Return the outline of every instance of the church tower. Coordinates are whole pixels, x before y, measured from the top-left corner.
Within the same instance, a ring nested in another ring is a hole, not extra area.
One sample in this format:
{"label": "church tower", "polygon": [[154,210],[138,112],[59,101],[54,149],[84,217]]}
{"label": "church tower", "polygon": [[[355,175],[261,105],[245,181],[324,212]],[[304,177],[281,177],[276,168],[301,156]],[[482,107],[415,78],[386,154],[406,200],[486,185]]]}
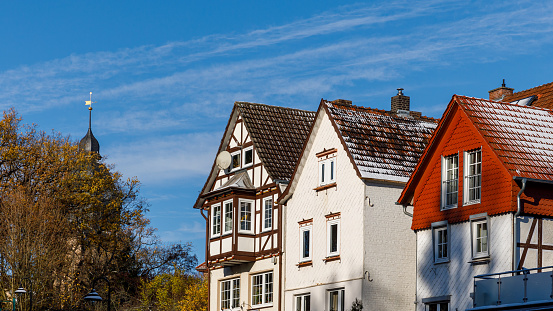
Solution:
{"label": "church tower", "polygon": [[97,153],[99,154],[100,147],[98,142],[96,138],[94,136],[91,129],[91,121],[92,103],[93,103],[91,99],[92,93],[91,91],[90,93],[90,100],[88,101],[84,101],[87,103],[85,104],[89,106],[89,125],[88,130],[85,136],[80,140],[79,145],[79,150]]}

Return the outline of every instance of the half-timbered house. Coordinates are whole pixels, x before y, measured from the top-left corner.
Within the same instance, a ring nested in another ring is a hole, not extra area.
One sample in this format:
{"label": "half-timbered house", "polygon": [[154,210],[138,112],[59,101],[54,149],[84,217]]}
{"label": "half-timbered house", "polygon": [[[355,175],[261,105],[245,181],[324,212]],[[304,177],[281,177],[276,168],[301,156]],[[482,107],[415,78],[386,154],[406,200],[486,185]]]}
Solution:
{"label": "half-timbered house", "polygon": [[206,182],[194,206],[201,211],[206,221],[206,259],[205,268],[209,283],[209,310],[247,310],[252,309],[281,310],[282,297],[279,293],[282,287],[281,261],[282,251],[282,208],[277,203],[277,199],[289,181],[314,117],[314,112],[252,103],[236,102],[220,144],[217,157]]}
{"label": "half-timbered house", "polygon": [[410,99],[399,90],[398,95],[392,97],[392,110],[388,111],[354,106],[351,101],[343,100],[328,101],[322,100],[292,178],[280,201],[284,205],[285,249],[285,310],[308,311],[320,310],[335,311],[351,310],[354,304],[362,303],[364,310],[411,310],[413,306],[415,286],[415,235],[409,230],[410,222],[394,204],[415,166],[436,125],[436,120],[424,117],[413,111],[409,111]]}
{"label": "half-timbered house", "polygon": [[540,105],[544,106],[551,102],[541,95],[552,86],[525,93],[514,93],[504,86],[490,92],[490,98],[514,101],[510,103],[454,95],[414,172],[398,200],[403,207],[413,206],[412,230],[416,232],[417,284],[416,310],[551,310],[553,303],[552,270],[542,268],[553,265],[553,114],[551,110],[535,107],[531,104],[541,101]]}

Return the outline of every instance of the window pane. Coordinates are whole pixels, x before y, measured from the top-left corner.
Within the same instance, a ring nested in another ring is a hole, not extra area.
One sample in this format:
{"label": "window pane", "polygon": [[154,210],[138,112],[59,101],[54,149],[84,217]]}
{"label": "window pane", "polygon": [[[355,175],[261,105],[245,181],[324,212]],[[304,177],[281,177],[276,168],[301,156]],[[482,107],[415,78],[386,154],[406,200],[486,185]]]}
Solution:
{"label": "window pane", "polygon": [[273,300],[273,275],[272,273],[269,273],[265,274],[265,288],[264,303],[271,303]]}
{"label": "window pane", "polygon": [[448,303],[441,303],[439,304],[440,306],[440,311],[448,311]]}
{"label": "window pane", "polygon": [[262,302],[262,289],[263,283],[262,278],[263,280],[263,275],[256,275],[253,277],[252,296],[252,304],[254,305],[261,304]]}
{"label": "window pane", "polygon": [[272,224],[272,207],[273,203],[271,199],[265,201],[264,212],[264,228],[266,229],[271,228]]}
{"label": "window pane", "polygon": [[232,155],[232,169],[240,167],[240,154],[238,153],[239,154]]}
{"label": "window pane", "polygon": [[249,164],[253,162],[253,150],[251,149],[246,151],[245,152],[244,158],[245,164]]}
{"label": "window pane", "polygon": [[220,233],[221,225],[221,207],[219,206],[214,206],[213,209],[213,224],[212,233],[214,234],[218,234]]}
{"label": "window pane", "polygon": [[330,168],[330,180],[334,180],[334,161],[331,161],[330,164],[331,165]]}
{"label": "window pane", "polygon": [[331,240],[330,251],[333,253],[338,251],[338,224],[332,224],[331,227]]}
{"label": "window pane", "polygon": [[338,291],[334,291],[330,292],[330,311],[339,311],[338,308],[339,303],[338,298]]}
{"label": "window pane", "polygon": [[304,311],[310,311],[310,295],[306,295],[305,297],[304,295]]}
{"label": "window pane", "polygon": [[232,203],[230,202],[226,203],[225,204],[225,232],[231,231],[232,229],[232,218],[233,212]]}
{"label": "window pane", "polygon": [[302,308],[302,297],[300,296],[299,295],[296,299],[296,311],[302,311],[301,306]]}
{"label": "window pane", "polygon": [[233,301],[232,306],[233,308],[238,307],[239,307],[240,293],[240,281],[239,279],[235,279],[234,281],[233,279]]}
{"label": "window pane", "polygon": [[321,183],[324,183],[325,181],[325,166],[324,162],[321,166]]}
{"label": "window pane", "polygon": [[241,230],[250,231],[251,229],[251,203],[249,202],[241,202],[240,205],[240,228]]}
{"label": "window pane", "polygon": [[221,283],[221,306],[223,309],[227,309],[230,308],[230,281],[225,281]]}
{"label": "window pane", "polygon": [[303,258],[309,258],[310,256],[309,252],[310,248],[310,231],[308,230],[304,230],[303,233]]}

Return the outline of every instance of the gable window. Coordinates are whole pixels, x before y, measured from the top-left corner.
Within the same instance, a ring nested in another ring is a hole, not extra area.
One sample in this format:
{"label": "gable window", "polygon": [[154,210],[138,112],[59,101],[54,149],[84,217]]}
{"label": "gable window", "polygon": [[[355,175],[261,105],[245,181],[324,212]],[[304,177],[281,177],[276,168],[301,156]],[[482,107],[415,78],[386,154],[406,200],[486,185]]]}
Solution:
{"label": "gable window", "polygon": [[327,220],[327,257],[338,256],[340,252],[340,219]]}
{"label": "gable window", "polygon": [[488,220],[485,214],[483,215],[479,215],[471,216],[471,226],[472,254],[473,258],[480,258],[489,256],[489,231]]}
{"label": "gable window", "polygon": [[427,304],[428,308],[429,311],[449,311],[449,303],[447,302],[442,302],[438,303],[433,303]]}
{"label": "gable window", "polygon": [[312,259],[311,255],[312,251],[312,223],[308,223],[310,224],[300,227],[300,262],[310,261]]}
{"label": "gable window", "polygon": [[230,170],[234,170],[240,168],[241,164],[241,151],[238,151],[231,154],[231,161]]}
{"label": "gable window", "polygon": [[327,150],[317,153],[318,161],[318,167],[319,173],[318,171],[319,178],[318,185],[323,186],[328,184],[332,184],[336,182],[336,159],[337,149],[335,148],[333,149]]}
{"label": "gable window", "polygon": [[243,161],[244,161],[243,166],[244,167],[251,165],[253,162],[253,146],[244,150]]}
{"label": "gable window", "polygon": [[252,276],[252,306],[262,306],[271,305],[273,301],[273,272],[264,273],[258,274]]}
{"label": "gable window", "polygon": [[458,197],[458,154],[448,156],[442,158],[442,210],[445,209],[457,207]]}
{"label": "gable window", "polygon": [[296,306],[295,311],[311,311],[310,306],[310,294],[304,294],[302,295],[297,295],[295,301],[296,299]]}
{"label": "gable window", "polygon": [[467,204],[479,203],[481,198],[481,176],[482,168],[481,149],[477,149],[469,152],[465,152],[464,179],[464,203]]}
{"label": "gable window", "polygon": [[253,231],[252,228],[252,209],[253,201],[249,200],[240,200],[240,231],[242,232],[246,232],[250,233]]}
{"label": "gable window", "polygon": [[221,281],[221,310],[230,310],[233,308],[240,308],[239,302],[240,298],[240,279],[238,278],[229,280]]}
{"label": "gable window", "polygon": [[425,304],[425,310],[432,311],[449,311],[449,309],[450,295],[447,295],[443,296],[435,297],[423,298],[421,303]]}
{"label": "gable window", "polygon": [[450,251],[449,240],[450,240],[449,233],[449,227],[446,222],[441,222],[434,224],[432,224],[433,236],[434,260],[435,263],[440,263],[449,261],[449,255]]}
{"label": "gable window", "polygon": [[344,304],[344,289],[337,289],[335,290],[329,290],[328,293],[328,300],[329,310],[332,311],[345,311]]}
{"label": "gable window", "polygon": [[211,209],[212,215],[212,237],[219,236],[221,232],[221,205],[213,205]]}
{"label": "gable window", "polygon": [[263,201],[263,231],[271,230],[272,226],[272,222],[273,206],[273,202],[272,198],[268,198]]}
{"label": "gable window", "polygon": [[227,234],[232,232],[233,222],[233,206],[232,201],[227,201],[225,202],[224,203],[224,229],[223,234]]}

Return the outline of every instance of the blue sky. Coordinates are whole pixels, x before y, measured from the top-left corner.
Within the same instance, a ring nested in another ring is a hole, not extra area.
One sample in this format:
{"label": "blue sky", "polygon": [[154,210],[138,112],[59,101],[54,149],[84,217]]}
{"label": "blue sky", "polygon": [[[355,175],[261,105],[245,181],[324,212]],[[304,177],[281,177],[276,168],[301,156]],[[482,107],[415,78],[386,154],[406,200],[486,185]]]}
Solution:
{"label": "blue sky", "polygon": [[93,91],[94,108],[92,129],[101,146],[101,154],[127,177],[137,176],[142,182],[142,194],[151,204],[149,216],[160,237],[167,242],[192,242],[201,261],[204,256],[204,220],[192,206],[206,179],[234,102],[246,101],[315,110],[321,99],[350,99],[357,105],[389,110],[390,98],[400,86],[411,99],[411,109],[439,118],[453,94],[487,98],[489,90],[499,87],[502,79],[517,91],[553,81],[550,71],[553,65],[553,3],[548,1],[358,1],[1,1],[0,9],[0,109],[16,107],[26,123],[35,123],[45,131],[56,130],[77,140],[86,134],[88,115],[84,102]]}

